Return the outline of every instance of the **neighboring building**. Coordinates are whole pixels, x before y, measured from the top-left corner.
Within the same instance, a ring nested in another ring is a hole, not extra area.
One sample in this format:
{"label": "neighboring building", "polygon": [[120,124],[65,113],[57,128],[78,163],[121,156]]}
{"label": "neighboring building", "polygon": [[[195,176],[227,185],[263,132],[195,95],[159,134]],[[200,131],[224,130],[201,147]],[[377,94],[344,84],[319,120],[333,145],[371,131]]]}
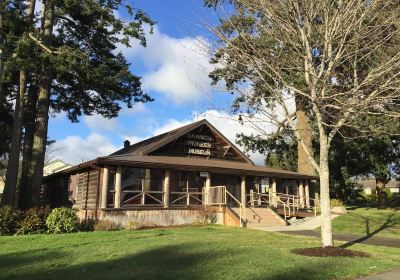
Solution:
{"label": "neighboring building", "polygon": [[[66,163],[61,160],[58,160],[58,159],[48,163],[44,166],[43,173],[44,176],[50,175],[65,169],[72,167],[72,165]],[[0,174],[0,197],[3,192],[5,183],[5,172],[3,177],[3,174]]]}
{"label": "neighboring building", "polygon": [[[369,177],[361,179],[356,183],[360,185],[364,192],[364,193],[369,195],[371,194],[375,194],[376,192],[376,181],[375,177]],[[400,181],[399,181],[392,179],[387,183],[385,184],[385,188],[389,190],[392,193],[400,193]]]}
{"label": "neighboring building", "polygon": [[55,160],[50,162],[45,165],[43,171],[43,175],[45,176],[61,171],[71,167],[73,166],[69,164],[64,162],[64,161],[57,159]]}
{"label": "neighboring building", "polygon": [[[205,210],[212,212],[219,224],[275,225],[287,223],[276,213],[281,213],[285,218],[296,215],[299,208],[309,209],[313,201],[310,197],[309,181],[317,178],[313,176],[256,165],[242,152],[205,119],[131,145],[126,140],[123,148],[108,156],[100,157],[45,177],[44,184],[48,204],[52,207],[71,205],[78,210],[80,217],[94,217],[100,219],[108,219],[123,224],[131,221],[148,224],[167,225],[190,223],[204,216]],[[272,210],[267,206],[275,206],[276,211]]]}

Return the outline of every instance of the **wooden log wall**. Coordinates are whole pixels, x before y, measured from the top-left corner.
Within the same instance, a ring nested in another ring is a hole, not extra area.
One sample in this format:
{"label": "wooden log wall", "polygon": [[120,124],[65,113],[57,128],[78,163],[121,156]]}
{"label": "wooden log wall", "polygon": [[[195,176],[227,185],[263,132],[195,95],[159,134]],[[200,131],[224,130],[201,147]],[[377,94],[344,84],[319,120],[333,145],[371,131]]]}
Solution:
{"label": "wooden log wall", "polygon": [[98,199],[99,170],[89,170],[79,174],[78,179],[77,199],[74,207],[80,209],[96,209],[96,206]]}

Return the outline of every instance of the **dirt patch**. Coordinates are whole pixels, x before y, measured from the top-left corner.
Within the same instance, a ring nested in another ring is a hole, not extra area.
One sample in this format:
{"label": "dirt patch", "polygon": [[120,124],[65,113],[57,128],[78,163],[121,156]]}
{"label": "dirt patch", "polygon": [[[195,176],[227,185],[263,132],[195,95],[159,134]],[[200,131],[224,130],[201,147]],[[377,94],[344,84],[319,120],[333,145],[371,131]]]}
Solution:
{"label": "dirt patch", "polygon": [[161,229],[172,229],[185,228],[202,227],[205,225],[189,224],[187,225],[177,225],[159,226],[156,225],[152,226],[140,226],[136,229],[139,230],[144,230]]}
{"label": "dirt patch", "polygon": [[309,248],[295,249],[291,252],[300,255],[308,256],[323,257],[370,257],[370,255],[364,252],[351,250],[338,247],[317,247],[313,248]]}

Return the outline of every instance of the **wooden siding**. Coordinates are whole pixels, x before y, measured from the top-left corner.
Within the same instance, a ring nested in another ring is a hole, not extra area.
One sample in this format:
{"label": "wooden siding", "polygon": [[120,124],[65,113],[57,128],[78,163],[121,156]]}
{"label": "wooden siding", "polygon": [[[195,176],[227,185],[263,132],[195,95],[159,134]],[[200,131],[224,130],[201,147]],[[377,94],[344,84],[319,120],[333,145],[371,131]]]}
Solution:
{"label": "wooden siding", "polygon": [[95,209],[97,204],[98,196],[99,172],[98,170],[89,170],[82,173],[79,173],[78,178],[77,198],[74,207],[80,209]]}

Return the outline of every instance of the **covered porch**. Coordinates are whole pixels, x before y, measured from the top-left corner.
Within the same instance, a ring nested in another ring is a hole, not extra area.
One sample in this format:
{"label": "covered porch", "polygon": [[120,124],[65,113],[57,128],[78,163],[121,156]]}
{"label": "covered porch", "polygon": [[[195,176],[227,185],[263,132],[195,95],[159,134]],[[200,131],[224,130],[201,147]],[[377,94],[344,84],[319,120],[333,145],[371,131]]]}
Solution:
{"label": "covered porch", "polygon": [[310,185],[310,178],[294,178],[290,175],[273,174],[267,172],[235,171],[230,169],[218,170],[199,167],[185,168],[173,166],[160,166],[156,167],[130,165],[106,165],[101,168],[100,210],[122,209],[129,210],[160,208],[168,209],[173,208],[203,208],[207,206],[223,206],[244,208],[251,207],[268,207],[283,208],[286,216],[297,209],[306,209],[315,206],[314,194],[311,194]]}

